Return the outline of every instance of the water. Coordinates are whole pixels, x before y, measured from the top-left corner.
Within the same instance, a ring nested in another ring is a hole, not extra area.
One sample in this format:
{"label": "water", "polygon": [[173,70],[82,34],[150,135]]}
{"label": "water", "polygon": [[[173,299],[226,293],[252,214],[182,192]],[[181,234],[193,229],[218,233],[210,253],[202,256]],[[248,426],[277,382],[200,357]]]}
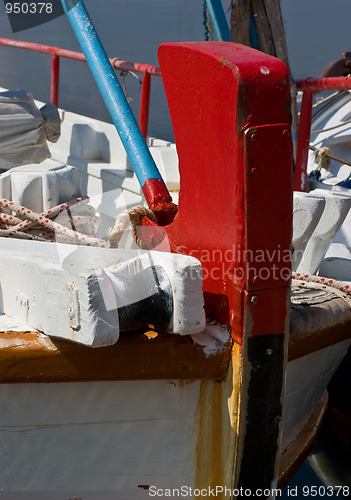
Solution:
{"label": "water", "polygon": [[[203,23],[203,0],[86,0],[85,3],[109,56],[157,65],[157,48],[162,42],[177,41],[203,40],[205,31]],[[294,0],[282,0],[282,5],[291,65],[294,77],[318,76],[329,62],[339,58],[342,52],[351,48],[349,24],[351,5],[349,0]],[[34,54],[24,51],[0,47],[1,69],[1,85],[9,88],[26,87],[35,92],[35,97],[44,101],[49,101],[50,56]],[[109,117],[86,64],[62,60],[60,83],[60,107],[109,121]],[[12,35],[2,1],[0,7],[0,36],[56,46],[80,51],[66,17],[62,17],[43,25]],[[152,86],[150,124],[150,135],[172,140],[173,134],[160,78],[153,78]],[[133,98],[132,107],[137,115],[140,96],[140,85],[136,79],[130,76],[126,80],[128,94]],[[230,0],[222,0],[224,8],[229,13]],[[37,79],[38,71],[40,75],[39,85]]]}
{"label": "water", "polygon": [[[84,1],[109,56],[128,60],[157,65],[157,48],[162,42],[177,41],[203,40],[205,31],[203,23],[203,0],[86,0]],[[340,58],[343,51],[351,50],[351,33],[350,28],[351,0],[282,0],[282,5],[290,62],[293,75],[297,78],[319,75],[330,61]],[[0,47],[1,69],[1,85],[8,88],[25,87],[31,89],[38,100],[49,101],[50,76],[51,60],[49,56],[34,54],[24,51]],[[62,60],[60,75],[60,106],[79,113],[110,121],[86,64]],[[2,1],[0,7],[0,29],[2,37],[30,41],[79,51],[79,47],[65,17],[26,31],[12,34]],[[153,77],[149,131],[151,135],[172,140],[173,134],[160,79]],[[289,484],[281,498],[293,498],[288,493],[297,485],[299,489],[298,498],[310,498],[302,494],[302,485],[318,486],[322,484],[306,463]],[[140,96],[140,83],[130,75],[126,80],[127,92],[133,99],[132,107],[137,115]],[[229,10],[230,0],[223,0],[224,9]]]}

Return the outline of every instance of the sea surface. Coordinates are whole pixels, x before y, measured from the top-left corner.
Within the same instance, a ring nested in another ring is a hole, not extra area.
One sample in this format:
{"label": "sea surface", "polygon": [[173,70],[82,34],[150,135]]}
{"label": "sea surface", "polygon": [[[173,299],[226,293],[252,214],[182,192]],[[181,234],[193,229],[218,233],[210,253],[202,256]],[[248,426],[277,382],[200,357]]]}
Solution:
{"label": "sea surface", "polygon": [[[85,0],[85,4],[91,16],[108,55],[127,60],[157,65],[157,48],[162,42],[205,40],[204,0]],[[319,75],[328,63],[341,57],[343,51],[351,50],[350,22],[351,0],[281,0],[292,73],[296,78]],[[50,96],[50,56],[34,54],[26,51],[0,47],[1,69],[1,85],[9,88],[28,87],[38,100],[48,101]],[[86,64],[62,59],[60,73],[60,107],[105,120],[110,119]],[[2,37],[11,38],[61,47],[79,51],[79,47],[67,19],[63,16],[43,25],[13,34],[5,12],[4,4],[0,1],[0,32]],[[149,131],[151,135],[171,140],[173,133],[160,78],[154,77],[152,83],[152,88]],[[128,96],[132,98],[132,108],[137,116],[140,102],[140,83],[134,76],[127,76],[125,82]],[[221,0],[229,18],[230,0]]]}
{"label": "sea surface", "polygon": [[[85,4],[92,18],[108,55],[126,60],[157,65],[157,48],[162,42],[205,40],[204,0],[85,0]],[[343,51],[351,51],[351,0],[281,0],[292,74],[297,78],[319,75],[329,62],[340,58]],[[48,55],[0,47],[0,85],[7,88],[29,88],[36,99],[49,102],[51,61]],[[88,69],[84,63],[62,60],[60,72],[60,107],[100,119],[111,121]],[[5,12],[4,3],[0,2],[0,37],[29,41],[79,51],[79,47],[66,18],[62,17],[41,26],[13,34]],[[173,140],[173,133],[160,78],[154,77],[152,83],[149,134],[169,140]],[[281,498],[313,498],[302,493],[302,486],[318,486],[322,484],[306,463],[285,489]],[[140,82],[136,77],[128,75],[125,79],[127,95],[133,99],[132,108],[137,116],[140,99]],[[230,0],[221,0],[229,18]],[[298,497],[292,494],[298,486]]]}

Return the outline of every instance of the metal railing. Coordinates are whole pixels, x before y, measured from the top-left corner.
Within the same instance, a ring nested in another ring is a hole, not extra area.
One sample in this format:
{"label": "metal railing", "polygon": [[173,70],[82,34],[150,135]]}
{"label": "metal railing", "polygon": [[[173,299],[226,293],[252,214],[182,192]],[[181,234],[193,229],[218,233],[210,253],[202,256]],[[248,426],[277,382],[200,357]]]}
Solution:
{"label": "metal railing", "polygon": [[[59,88],[60,66],[60,58],[64,58],[84,62],[86,62],[86,58],[82,53],[50,46],[28,42],[21,41],[3,38],[0,38],[0,45],[42,53],[48,54],[52,56],[51,73],[51,86],[50,99],[57,107],[59,103]],[[143,74],[141,93],[139,120],[139,126],[143,136],[147,138],[148,129],[151,83],[151,76],[162,76],[159,68],[151,65],[129,62],[113,57],[110,61],[114,69],[122,71],[130,71]]]}
{"label": "metal railing", "polygon": [[[305,190],[307,186],[307,171],[308,153],[312,115],[312,107],[313,93],[325,90],[351,90],[351,78],[347,77],[308,78],[296,80],[297,89],[303,92],[298,133],[295,173],[295,190]],[[48,54],[52,56],[51,74],[51,90],[50,99],[57,107],[59,102],[59,88],[60,58],[64,58],[84,62],[86,62],[86,58],[82,53],[50,46],[4,38],[0,38],[0,45],[38,52]],[[130,71],[143,74],[139,119],[139,126],[143,136],[147,137],[149,115],[151,84],[151,76],[161,76],[160,68],[151,65],[135,63],[122,60],[113,57],[110,61],[114,69],[122,71]]]}
{"label": "metal railing", "polygon": [[296,80],[297,87],[303,94],[301,105],[298,133],[295,174],[295,179],[294,190],[299,191],[305,191],[307,187],[307,173],[308,153],[309,147],[312,116],[313,93],[325,90],[351,90],[351,78],[347,76],[341,77],[311,78]]}

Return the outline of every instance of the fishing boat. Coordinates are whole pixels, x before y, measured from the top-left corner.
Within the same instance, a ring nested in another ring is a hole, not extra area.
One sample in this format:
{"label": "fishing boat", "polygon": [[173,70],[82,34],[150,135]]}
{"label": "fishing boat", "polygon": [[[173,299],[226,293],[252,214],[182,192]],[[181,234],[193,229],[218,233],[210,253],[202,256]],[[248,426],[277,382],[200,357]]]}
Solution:
{"label": "fishing boat", "polygon": [[[327,205],[334,204],[346,216],[349,199],[338,204],[333,198],[297,195],[293,212],[292,149],[289,75],[283,62],[256,50],[228,42],[192,42],[161,45],[159,60],[177,145],[148,136],[145,146],[145,113],[140,133],[127,109],[124,119],[112,108],[115,126],[60,109],[60,136],[49,146],[51,157],[38,164],[25,160],[1,173],[2,236],[0,249],[1,329],[0,339],[1,457],[0,499],[133,499],[155,496],[210,496],[238,498],[254,494],[273,499],[309,453],[327,407],[326,388],[351,343],[349,329],[351,318],[348,293],[335,283],[318,283],[296,271],[291,292],[292,245],[300,244],[302,257]],[[92,52],[99,82],[105,81],[102,66],[110,64],[102,52],[96,57],[97,35],[81,0],[66,13],[81,34],[88,25],[89,32],[82,44],[84,55],[39,46],[53,56],[53,102],[57,101],[58,58],[90,59]],[[30,93],[3,92],[3,97],[20,106],[14,116],[30,111],[40,132],[47,125],[34,109]],[[144,66],[145,95],[149,92],[150,76],[160,70]],[[1,39],[0,44],[28,49],[40,49],[26,43]],[[111,87],[119,89],[110,70]],[[107,104],[115,107],[115,95]]]}
{"label": "fishing boat", "polygon": [[333,487],[335,490],[337,486],[351,486],[351,418],[350,399],[348,396],[350,393],[351,375],[351,351],[349,351],[333,378],[328,387],[329,401],[326,416],[314,447],[308,458],[308,462],[324,485]]}
{"label": "fishing boat", "polygon": [[[311,126],[311,137],[306,174],[305,178],[311,195],[326,190],[328,194],[346,197],[350,196],[350,164],[349,138],[350,92],[346,90],[338,90],[316,100],[313,106]],[[325,419],[316,444],[307,460],[321,481],[328,487],[350,486],[351,449],[350,444],[351,427],[349,398],[350,392],[351,354],[350,349],[328,386],[329,401]],[[348,214],[344,221],[334,236],[323,259],[318,266],[318,273],[326,278],[342,281],[347,287],[351,285],[350,262],[350,218]],[[348,77],[350,54],[345,52],[341,59],[330,64],[322,74],[322,78],[337,78],[341,76]]]}

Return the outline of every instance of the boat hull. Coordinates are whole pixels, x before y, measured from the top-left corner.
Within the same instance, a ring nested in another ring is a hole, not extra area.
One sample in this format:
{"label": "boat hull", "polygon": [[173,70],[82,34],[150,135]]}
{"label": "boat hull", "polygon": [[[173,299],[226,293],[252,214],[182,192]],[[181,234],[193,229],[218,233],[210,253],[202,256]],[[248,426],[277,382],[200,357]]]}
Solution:
{"label": "boat hull", "polygon": [[[235,452],[237,417],[235,402],[238,396],[240,375],[237,366],[231,364],[227,376],[221,382],[213,380],[122,380],[73,382],[0,384],[1,413],[0,420],[2,451],[1,457],[0,498],[5,500],[40,499],[130,499],[147,498],[173,488],[188,494],[188,498],[196,498],[190,491],[220,487],[235,488],[233,465],[236,459]],[[308,432],[306,439],[311,446],[325,409],[325,404],[315,410],[326,386],[343,354],[346,341],[297,359],[288,363],[284,404],[282,455],[289,453],[289,462],[298,467],[308,451],[298,440],[299,434]],[[279,488],[294,470],[280,470]],[[217,498],[227,498],[219,490]]]}

